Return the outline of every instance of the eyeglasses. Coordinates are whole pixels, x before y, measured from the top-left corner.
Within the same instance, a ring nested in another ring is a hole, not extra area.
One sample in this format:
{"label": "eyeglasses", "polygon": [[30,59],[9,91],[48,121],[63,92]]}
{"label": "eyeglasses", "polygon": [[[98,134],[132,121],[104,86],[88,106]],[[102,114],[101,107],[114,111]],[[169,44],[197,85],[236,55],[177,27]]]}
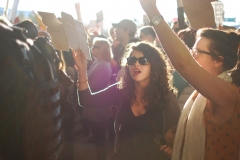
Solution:
{"label": "eyeglasses", "polygon": [[206,54],[212,56],[216,58],[220,56],[214,53],[204,51],[200,50],[193,48],[195,49],[190,49],[190,51],[191,55],[195,58],[199,58],[198,57],[200,53]]}
{"label": "eyeglasses", "polygon": [[146,57],[140,57],[138,58],[134,57],[131,57],[127,58],[127,64],[130,65],[134,65],[136,62],[137,60],[139,64],[142,65],[147,65],[148,63],[148,61]]}

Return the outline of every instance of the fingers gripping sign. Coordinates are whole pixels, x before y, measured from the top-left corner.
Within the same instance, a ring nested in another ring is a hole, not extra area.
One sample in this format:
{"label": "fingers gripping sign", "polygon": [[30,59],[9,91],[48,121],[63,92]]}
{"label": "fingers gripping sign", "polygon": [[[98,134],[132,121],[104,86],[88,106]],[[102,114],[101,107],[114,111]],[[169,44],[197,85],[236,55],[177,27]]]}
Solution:
{"label": "fingers gripping sign", "polygon": [[81,51],[83,50],[79,49],[77,50],[72,50],[72,54],[75,62],[75,64],[77,68],[76,68],[78,71],[79,75],[86,73],[87,64],[87,60],[86,55]]}

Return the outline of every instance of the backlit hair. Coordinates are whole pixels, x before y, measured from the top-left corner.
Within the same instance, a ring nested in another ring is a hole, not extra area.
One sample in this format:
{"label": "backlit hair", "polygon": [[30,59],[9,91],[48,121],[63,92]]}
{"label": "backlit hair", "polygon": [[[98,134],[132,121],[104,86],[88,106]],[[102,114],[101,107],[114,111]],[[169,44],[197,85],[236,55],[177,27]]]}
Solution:
{"label": "backlit hair", "polygon": [[103,38],[95,37],[93,41],[93,44],[96,44],[97,43],[103,47],[104,51],[102,52],[104,59],[104,60],[109,61],[112,59],[112,54],[111,45],[109,41],[107,39]]}

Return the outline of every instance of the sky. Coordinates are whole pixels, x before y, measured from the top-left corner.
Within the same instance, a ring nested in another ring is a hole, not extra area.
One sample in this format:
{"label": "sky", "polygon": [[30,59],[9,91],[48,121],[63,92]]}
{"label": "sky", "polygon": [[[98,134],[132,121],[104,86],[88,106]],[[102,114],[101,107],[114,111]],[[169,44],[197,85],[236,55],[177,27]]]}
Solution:
{"label": "sky", "polygon": [[[33,10],[38,11],[53,12],[56,16],[60,16],[61,12],[62,11],[66,12],[70,14],[75,18],[77,18],[75,7],[74,3],[80,2],[80,5],[82,16],[83,21],[88,22],[96,19],[96,13],[102,9],[104,16],[104,23],[111,26],[111,23],[118,22],[122,19],[126,18],[131,19],[137,19],[141,20],[144,13],[139,3],[139,0],[20,0],[18,7],[18,10]],[[159,5],[159,8],[164,16],[165,19],[170,21],[173,18],[177,17],[177,7],[176,0],[158,0],[158,3],[164,4],[164,6]],[[0,0],[0,7],[4,7],[7,0]],[[11,8],[14,0],[9,0],[9,8]]]}
{"label": "sky", "polygon": [[[61,12],[62,11],[66,12],[70,14],[75,18],[77,18],[75,7],[74,3],[80,2],[80,6],[82,15],[82,18],[85,23],[89,22],[89,20],[96,20],[96,13],[102,9],[104,16],[104,23],[107,25],[111,25],[111,23],[118,22],[122,19],[126,18],[129,19],[135,19],[141,20],[144,13],[139,3],[139,0],[19,0],[18,10],[27,11],[35,10],[36,11],[42,11],[55,13],[56,16],[60,16]],[[166,21],[171,21],[172,19],[177,17],[177,7],[176,0],[157,0],[158,7],[160,11],[164,17]],[[240,0],[220,0],[224,3],[225,11],[225,17],[235,17],[236,15],[240,15],[239,7],[240,5]],[[8,0],[0,0],[0,7],[5,7],[6,1]],[[9,8],[11,8],[14,0],[9,0]],[[237,19],[240,23],[240,17],[237,17]]]}

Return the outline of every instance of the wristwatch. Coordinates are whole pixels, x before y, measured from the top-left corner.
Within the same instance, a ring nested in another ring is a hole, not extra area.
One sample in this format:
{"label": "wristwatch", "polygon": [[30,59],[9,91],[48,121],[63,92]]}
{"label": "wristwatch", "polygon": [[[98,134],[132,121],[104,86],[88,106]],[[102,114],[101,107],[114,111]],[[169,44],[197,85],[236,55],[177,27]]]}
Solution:
{"label": "wristwatch", "polygon": [[163,21],[164,20],[162,16],[160,15],[156,16],[153,16],[150,21],[150,25],[152,25],[152,26],[160,24],[162,20]]}

